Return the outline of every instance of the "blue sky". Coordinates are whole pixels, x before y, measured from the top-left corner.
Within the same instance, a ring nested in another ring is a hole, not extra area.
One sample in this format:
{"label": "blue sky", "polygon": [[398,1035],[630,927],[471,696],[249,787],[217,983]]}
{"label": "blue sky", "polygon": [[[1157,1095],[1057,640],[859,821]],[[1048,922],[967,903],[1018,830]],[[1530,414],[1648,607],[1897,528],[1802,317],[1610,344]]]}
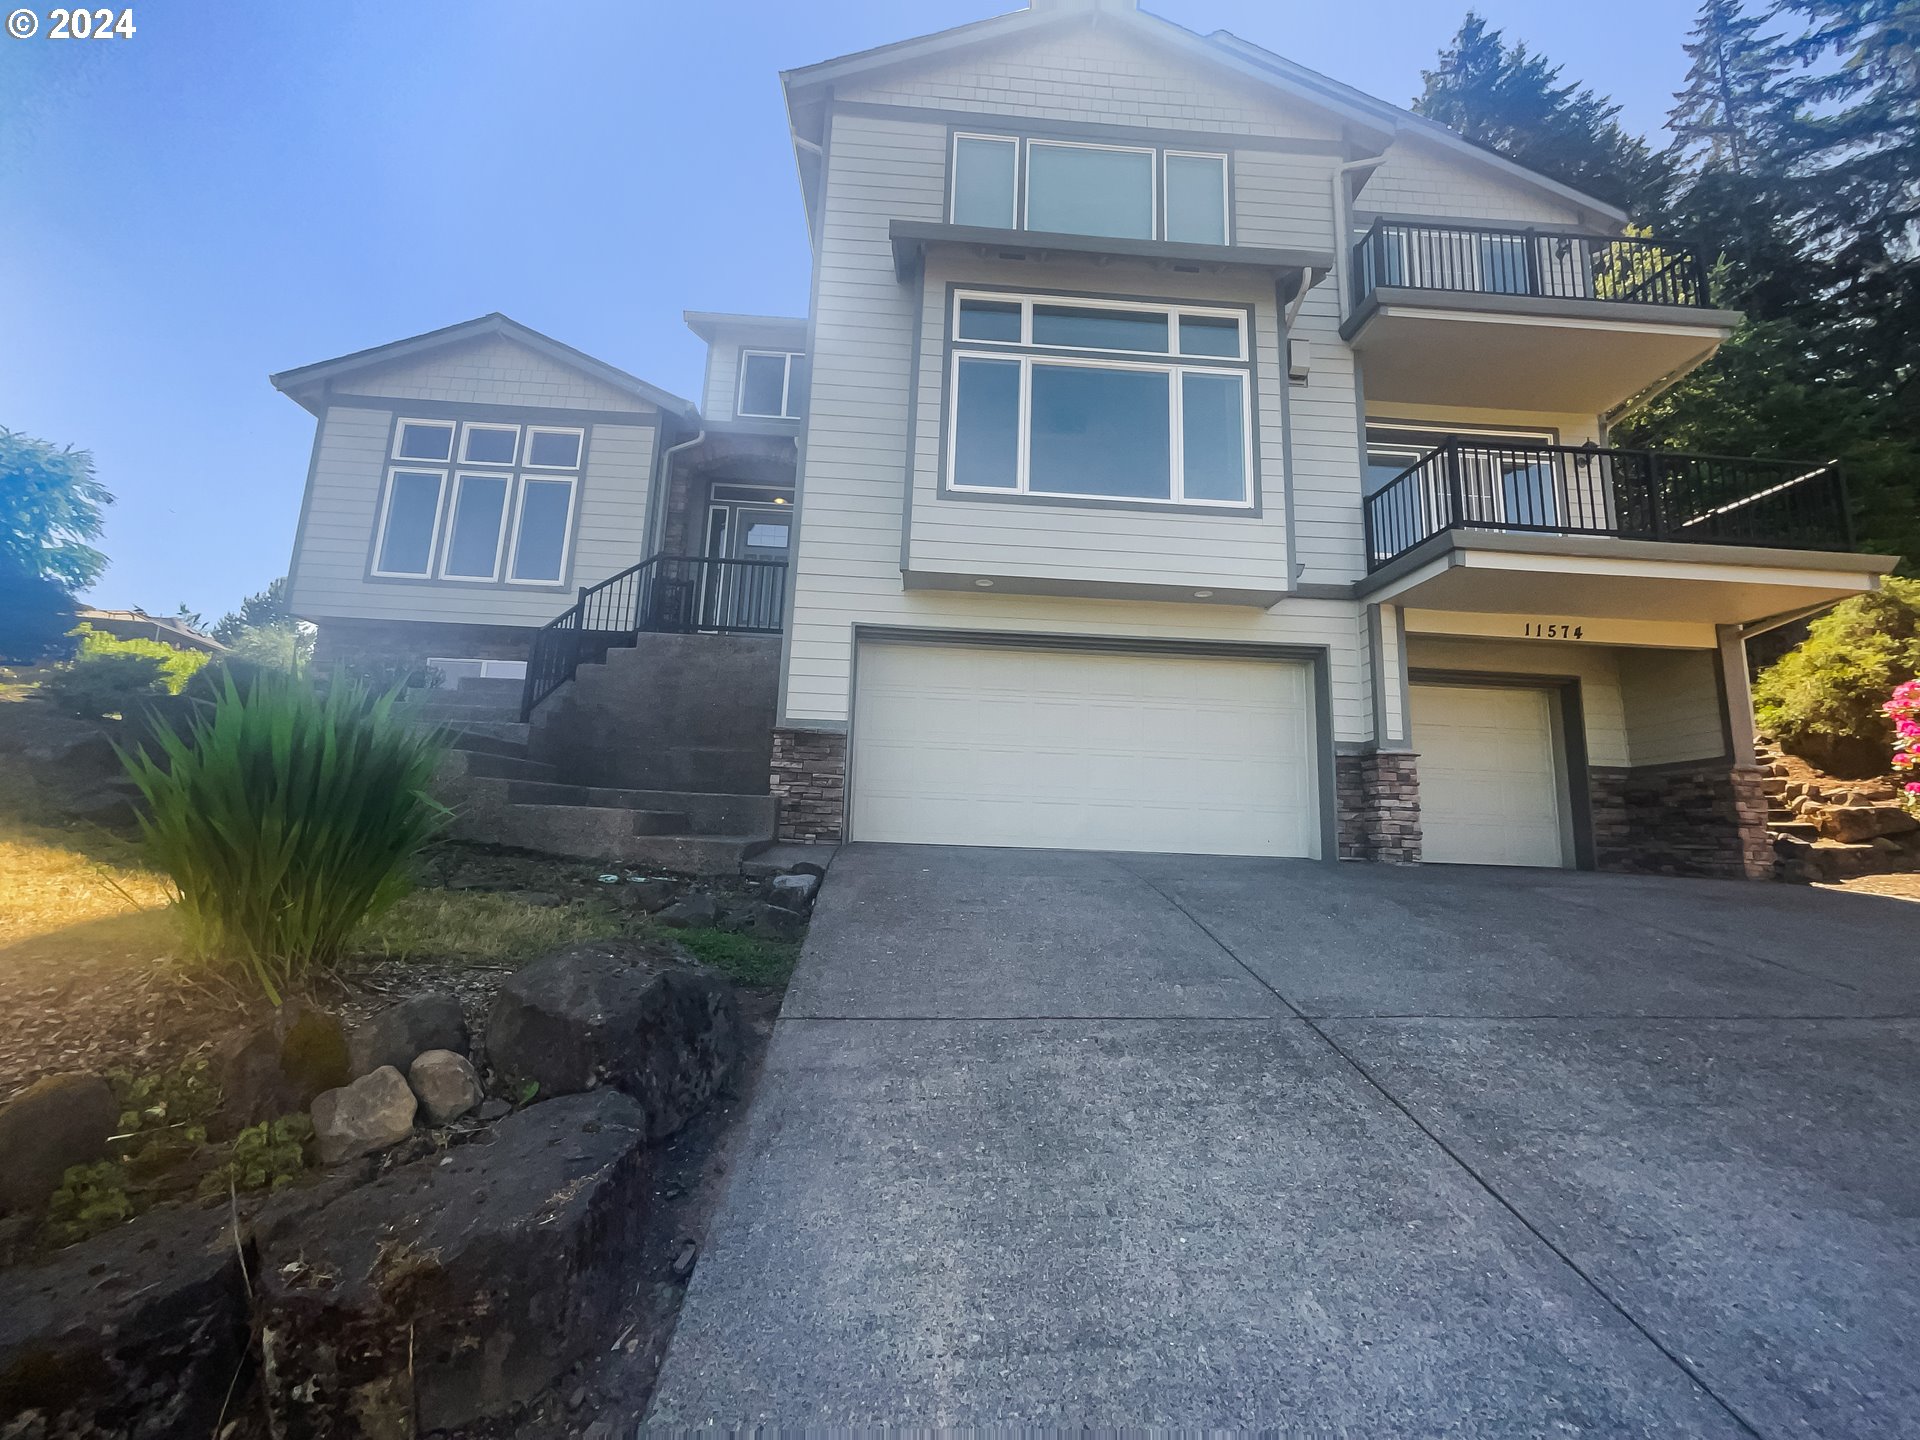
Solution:
{"label": "blue sky", "polygon": [[[679,318],[683,308],[802,313],[809,262],[777,72],[1003,11],[1011,0],[664,5],[630,0],[333,0],[135,0],[135,36],[115,41],[0,41],[0,425],[93,450],[101,478],[117,496],[103,544],[113,563],[92,599],[164,612],[184,601],[212,619],[286,570],[314,422],[266,383],[267,374],[498,310],[685,396],[697,397],[702,352]],[[1146,8],[1202,32],[1224,27],[1388,100],[1405,103],[1467,7],[1438,0],[1379,0],[1335,7],[1279,0],[1147,0]],[[1641,0],[1586,7],[1545,0],[1484,0],[1482,14],[1623,103],[1631,127],[1657,129],[1681,79],[1692,4]]]}

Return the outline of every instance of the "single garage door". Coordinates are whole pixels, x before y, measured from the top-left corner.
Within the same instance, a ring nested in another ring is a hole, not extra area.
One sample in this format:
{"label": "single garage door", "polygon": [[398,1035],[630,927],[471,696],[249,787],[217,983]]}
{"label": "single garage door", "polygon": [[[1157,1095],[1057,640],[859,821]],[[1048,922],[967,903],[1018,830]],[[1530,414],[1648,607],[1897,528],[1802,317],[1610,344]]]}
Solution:
{"label": "single garage door", "polygon": [[1298,662],[989,646],[865,642],[860,649],[853,735],[851,834],[862,841],[1313,857],[1319,844],[1312,670]]}
{"label": "single garage door", "polygon": [[1418,766],[1423,859],[1430,862],[1534,866],[1566,865],[1561,784],[1553,730],[1554,696],[1546,690],[1497,687],[1414,685],[1410,687],[1412,726]]}

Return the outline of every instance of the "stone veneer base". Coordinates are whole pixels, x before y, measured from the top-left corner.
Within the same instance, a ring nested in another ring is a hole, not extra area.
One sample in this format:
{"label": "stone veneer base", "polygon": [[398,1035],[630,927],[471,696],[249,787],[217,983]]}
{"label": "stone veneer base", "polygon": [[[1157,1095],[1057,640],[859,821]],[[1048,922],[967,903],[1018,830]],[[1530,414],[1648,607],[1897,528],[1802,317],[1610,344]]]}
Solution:
{"label": "stone veneer base", "polygon": [[1377,752],[1336,756],[1335,768],[1339,859],[1401,864],[1418,862],[1422,858],[1417,756],[1404,752]]}
{"label": "stone veneer base", "polygon": [[778,728],[774,729],[769,790],[777,802],[777,838],[783,841],[836,843],[844,838],[847,735],[839,732]]}
{"label": "stone veneer base", "polygon": [[1768,879],[1774,874],[1774,856],[1766,829],[1767,800],[1760,770],[1732,767],[1722,761],[1683,766],[1634,769],[1593,767],[1588,771],[1596,866],[1603,870],[1740,879]]}

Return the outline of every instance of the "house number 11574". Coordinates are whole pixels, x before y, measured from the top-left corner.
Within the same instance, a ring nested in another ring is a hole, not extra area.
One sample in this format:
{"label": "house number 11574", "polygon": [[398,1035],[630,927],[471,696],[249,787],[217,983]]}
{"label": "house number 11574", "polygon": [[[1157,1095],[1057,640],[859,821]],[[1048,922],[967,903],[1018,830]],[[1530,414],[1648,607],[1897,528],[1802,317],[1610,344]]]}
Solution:
{"label": "house number 11574", "polygon": [[1582,639],[1584,635],[1584,625],[1578,623],[1565,621],[1553,622],[1529,621],[1523,623],[1523,636],[1527,638],[1570,639]]}

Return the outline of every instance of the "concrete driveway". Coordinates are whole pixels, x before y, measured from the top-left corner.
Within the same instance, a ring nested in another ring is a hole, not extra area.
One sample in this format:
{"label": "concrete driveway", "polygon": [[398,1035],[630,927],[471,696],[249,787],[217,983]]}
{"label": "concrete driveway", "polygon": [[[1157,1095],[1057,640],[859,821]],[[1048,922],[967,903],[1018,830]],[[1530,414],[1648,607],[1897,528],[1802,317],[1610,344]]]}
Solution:
{"label": "concrete driveway", "polygon": [[1898,900],[1769,886],[1507,870],[854,846],[836,861],[769,1056],[741,1166],[694,1278],[649,1418],[660,1424],[1277,1427],[1356,1434],[1913,1435],[1920,1432],[1920,908]]}

